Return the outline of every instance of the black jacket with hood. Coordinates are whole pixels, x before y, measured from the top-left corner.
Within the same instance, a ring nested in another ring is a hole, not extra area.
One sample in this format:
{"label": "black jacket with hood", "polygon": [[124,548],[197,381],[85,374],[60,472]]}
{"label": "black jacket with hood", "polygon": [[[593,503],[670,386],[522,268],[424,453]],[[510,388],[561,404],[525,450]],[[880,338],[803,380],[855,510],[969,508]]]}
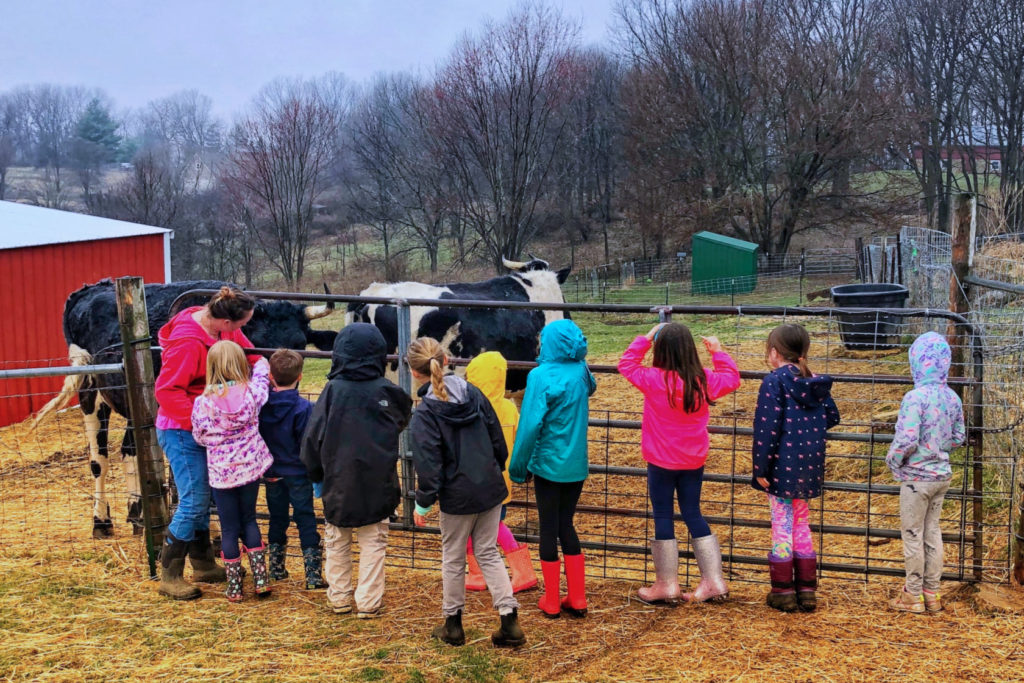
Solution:
{"label": "black jacket with hood", "polygon": [[[806,378],[799,375],[796,365],[785,365],[776,369],[763,379],[759,395],[754,419],[752,457],[753,463],[752,484],[754,488],[782,498],[810,499],[820,496],[824,480],[826,448],[825,443],[826,430],[840,423],[839,412],[830,392],[833,382],[831,377],[824,375]],[[769,485],[766,489],[756,481],[759,476],[768,479]]]}
{"label": "black jacket with hood", "polygon": [[301,458],[313,482],[323,482],[322,495],[325,520],[336,527],[351,528],[380,522],[392,514],[400,501],[400,489],[396,465],[399,457],[399,434],[408,424],[412,402],[410,397],[397,386],[384,378],[386,343],[379,330],[371,324],[353,323],[343,328],[336,338],[328,381],[316,404],[302,443]]}
{"label": "black jacket with hood", "polygon": [[437,500],[443,513],[460,515],[482,513],[502,503],[508,493],[502,472],[505,468],[508,452],[500,423],[490,403],[478,389],[459,377],[450,375],[443,378],[450,399],[446,402],[436,398],[430,384],[425,384],[419,391],[422,401],[413,414],[410,430],[417,479],[416,504],[427,509]]}

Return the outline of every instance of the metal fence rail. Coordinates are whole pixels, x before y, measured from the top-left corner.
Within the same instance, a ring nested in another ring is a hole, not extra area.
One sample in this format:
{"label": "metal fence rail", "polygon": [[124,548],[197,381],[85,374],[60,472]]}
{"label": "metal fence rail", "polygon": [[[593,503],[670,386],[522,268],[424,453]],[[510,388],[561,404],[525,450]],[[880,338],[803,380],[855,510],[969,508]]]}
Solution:
{"label": "metal fence rail", "polygon": [[[966,318],[944,311],[917,309],[884,310],[762,306],[547,304],[445,300],[445,307],[569,310],[585,332],[597,338],[618,324],[648,325],[667,316],[718,335],[743,370],[741,388],[712,408],[711,448],[704,476],[703,509],[719,538],[734,581],[760,577],[767,550],[770,520],[766,498],[749,487],[751,425],[766,332],[781,321],[802,322],[813,335],[810,363],[816,372],[832,374],[843,423],[829,434],[828,470],[823,496],[811,502],[812,526],[823,569],[837,577],[902,574],[903,562],[899,544],[898,488],[887,474],[884,460],[901,394],[911,385],[905,354],[916,320],[938,320],[956,327],[963,342],[964,364],[955,368],[951,384],[963,395],[970,440],[953,455],[954,481],[941,516],[946,543],[945,576],[951,579],[1004,581],[1008,578],[1017,452],[985,449],[989,433],[997,440],[1020,419],[1019,412],[994,410],[1001,405],[982,381],[999,361],[987,354],[977,329]],[[578,510],[577,524],[592,576],[646,579],[651,569],[647,558],[653,527],[639,447],[640,396],[617,375],[614,364],[616,354],[593,360],[600,387],[592,401],[589,434],[590,472]],[[45,491],[50,518],[59,520],[70,530],[86,526],[90,483],[84,461],[57,467],[43,455],[29,457],[22,444],[19,457],[5,455],[18,433],[0,432],[0,460],[5,488],[22,485]],[[407,441],[400,459],[403,506],[393,523],[387,562],[408,567],[438,568],[441,548],[436,528],[418,529],[412,524],[412,492],[416,483]],[[898,348],[884,352],[850,352],[842,344],[843,315],[868,313],[901,316]],[[403,353],[414,332],[409,326],[411,308],[438,305],[434,300],[375,298],[341,295],[253,292],[257,298],[390,304],[396,306],[400,319],[399,378],[403,388],[412,389]],[[515,485],[507,522],[521,540],[537,541],[536,504],[529,486]],[[5,539],[30,525],[36,508],[0,505],[0,538]],[[80,422],[64,419],[60,441],[81,450]],[[695,572],[690,549],[681,541],[687,572]],[[323,352],[303,352],[308,357],[329,357]],[[510,366],[531,366],[530,361],[511,361]],[[116,363],[100,370],[121,371]]]}

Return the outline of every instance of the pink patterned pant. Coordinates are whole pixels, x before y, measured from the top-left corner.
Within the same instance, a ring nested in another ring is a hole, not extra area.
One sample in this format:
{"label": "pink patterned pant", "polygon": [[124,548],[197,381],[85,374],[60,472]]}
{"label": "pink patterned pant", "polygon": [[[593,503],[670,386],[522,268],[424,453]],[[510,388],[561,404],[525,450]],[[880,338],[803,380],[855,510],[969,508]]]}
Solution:
{"label": "pink patterned pant", "polygon": [[813,542],[808,523],[809,509],[807,501],[802,499],[789,499],[777,497],[769,494],[772,522],[772,553],[776,558],[786,559],[795,554],[801,557],[815,557]]}

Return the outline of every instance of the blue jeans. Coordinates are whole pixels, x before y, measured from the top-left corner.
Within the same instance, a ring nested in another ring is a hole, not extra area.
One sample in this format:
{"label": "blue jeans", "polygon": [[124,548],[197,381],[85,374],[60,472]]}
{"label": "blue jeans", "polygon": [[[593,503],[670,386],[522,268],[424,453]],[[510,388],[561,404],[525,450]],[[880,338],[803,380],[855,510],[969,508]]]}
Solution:
{"label": "blue jeans", "polygon": [[221,528],[221,544],[224,559],[235,559],[240,557],[239,538],[249,550],[262,548],[263,543],[256,517],[256,505],[259,489],[259,480],[238,487],[226,489],[212,489],[218,512]]}
{"label": "blue jeans", "polygon": [[291,508],[291,516],[299,532],[301,549],[318,548],[320,544],[320,536],[317,530],[317,523],[313,505],[313,487],[308,477],[301,475],[282,476],[275,481],[265,480],[267,505],[269,513],[268,543],[283,545],[288,541],[286,534],[289,523],[289,505]]}
{"label": "blue jeans", "polygon": [[648,487],[653,513],[656,540],[670,540],[675,538],[673,500],[674,494],[678,496],[681,515],[692,538],[701,538],[711,534],[710,528],[700,511],[700,498],[702,483],[703,467],[695,470],[670,470],[648,463]]}
{"label": "blue jeans", "polygon": [[206,449],[198,444],[188,430],[173,429],[171,430],[157,430],[157,440],[166,455],[178,493],[179,501],[168,528],[171,535],[182,541],[194,540],[195,532],[209,529],[211,493],[208,476]]}

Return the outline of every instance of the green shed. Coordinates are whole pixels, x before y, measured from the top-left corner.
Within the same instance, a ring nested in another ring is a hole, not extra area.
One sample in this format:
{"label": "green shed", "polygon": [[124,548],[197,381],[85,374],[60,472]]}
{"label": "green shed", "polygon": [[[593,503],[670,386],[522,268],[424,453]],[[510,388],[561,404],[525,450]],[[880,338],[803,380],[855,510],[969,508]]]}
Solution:
{"label": "green shed", "polygon": [[751,292],[755,289],[757,282],[757,255],[759,247],[757,244],[705,231],[701,231],[692,237],[692,294],[723,294]]}

